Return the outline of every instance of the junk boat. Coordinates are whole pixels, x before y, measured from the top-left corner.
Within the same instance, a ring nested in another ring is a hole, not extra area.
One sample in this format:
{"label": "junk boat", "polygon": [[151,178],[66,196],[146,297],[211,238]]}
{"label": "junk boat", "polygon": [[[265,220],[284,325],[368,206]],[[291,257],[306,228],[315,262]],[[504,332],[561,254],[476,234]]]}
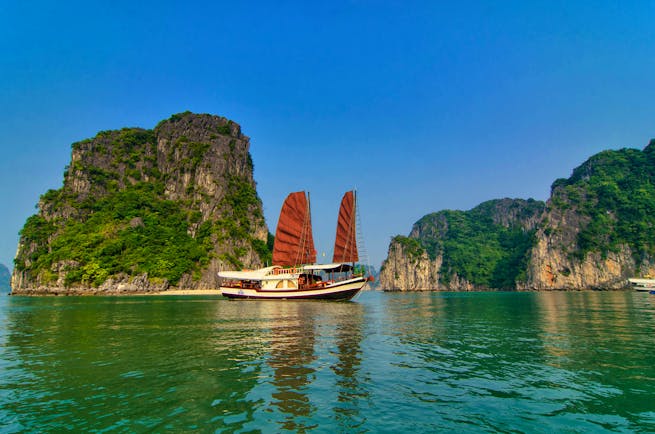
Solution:
{"label": "junk boat", "polygon": [[282,207],[276,231],[272,260],[272,266],[250,271],[224,271],[217,273],[222,280],[220,288],[222,295],[229,298],[264,299],[311,299],[350,300],[364,287],[368,280],[364,273],[356,273],[355,263],[359,260],[356,239],[356,196],[354,190],[344,194],[339,211],[332,264],[315,264],[316,256],[312,232],[309,195],[302,191],[289,194]]}

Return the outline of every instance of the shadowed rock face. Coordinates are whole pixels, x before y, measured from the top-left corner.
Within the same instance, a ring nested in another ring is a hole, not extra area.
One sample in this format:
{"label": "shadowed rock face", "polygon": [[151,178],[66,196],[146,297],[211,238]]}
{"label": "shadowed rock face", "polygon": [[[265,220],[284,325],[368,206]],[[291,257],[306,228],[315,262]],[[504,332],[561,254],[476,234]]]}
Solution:
{"label": "shadowed rock face", "polygon": [[408,237],[393,237],[380,279],[382,288],[410,290],[533,289],[542,290],[565,289],[617,289],[625,287],[629,277],[655,273],[655,139],[644,150],[632,149],[605,151],[595,155],[574,170],[570,178],[556,180],[553,184],[550,198],[546,203],[507,199],[488,201],[469,211],[443,211],[425,216],[415,224]]}
{"label": "shadowed rock face", "polygon": [[262,266],[270,254],[266,245],[268,233],[253,176],[253,166],[249,150],[249,138],[242,134],[239,125],[222,117],[186,112],[162,121],[152,130],[136,128],[100,132],[96,137],[73,144],[71,162],[65,171],[63,188],[45,193],[40,199],[38,213],[27,221],[22,231],[12,280],[14,293],[145,292],[173,287],[199,289],[218,288],[217,273],[221,269]]}

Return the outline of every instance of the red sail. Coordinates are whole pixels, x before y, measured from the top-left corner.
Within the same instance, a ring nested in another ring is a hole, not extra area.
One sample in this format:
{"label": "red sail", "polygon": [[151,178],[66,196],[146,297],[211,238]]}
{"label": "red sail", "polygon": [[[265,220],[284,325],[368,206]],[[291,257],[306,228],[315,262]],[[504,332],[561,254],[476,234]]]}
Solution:
{"label": "red sail", "polygon": [[308,198],[303,191],[289,194],[286,199],[281,210],[280,216],[278,221],[274,245],[272,261],[274,265],[287,266],[294,266],[304,264],[310,264],[315,262],[316,256],[312,232],[309,202]]}
{"label": "red sail", "polygon": [[355,201],[355,196],[353,190],[344,194],[339,211],[336,234],[333,258],[333,262],[337,263],[346,262],[357,262],[359,258],[356,242],[356,224]]}

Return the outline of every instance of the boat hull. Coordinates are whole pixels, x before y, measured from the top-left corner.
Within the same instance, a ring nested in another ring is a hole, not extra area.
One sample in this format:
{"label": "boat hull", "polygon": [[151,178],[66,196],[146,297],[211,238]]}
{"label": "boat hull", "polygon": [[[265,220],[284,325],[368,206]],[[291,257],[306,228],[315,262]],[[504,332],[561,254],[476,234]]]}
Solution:
{"label": "boat hull", "polygon": [[346,281],[333,284],[322,288],[310,289],[284,290],[270,290],[220,287],[223,296],[235,299],[252,299],[275,300],[304,300],[308,299],[323,300],[339,300],[343,301],[352,299],[364,286],[367,282],[363,279],[353,279]]}

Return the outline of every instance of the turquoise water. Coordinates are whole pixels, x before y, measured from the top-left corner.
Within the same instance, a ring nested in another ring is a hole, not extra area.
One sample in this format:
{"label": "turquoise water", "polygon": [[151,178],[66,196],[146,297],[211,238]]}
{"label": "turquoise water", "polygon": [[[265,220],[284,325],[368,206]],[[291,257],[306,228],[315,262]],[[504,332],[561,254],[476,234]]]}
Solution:
{"label": "turquoise water", "polygon": [[484,432],[655,432],[655,295],[630,292],[516,293],[392,293],[364,292],[354,303],[234,301],[213,297],[0,297],[0,432],[38,431],[137,432],[187,431],[208,432],[418,432],[451,431]]}

